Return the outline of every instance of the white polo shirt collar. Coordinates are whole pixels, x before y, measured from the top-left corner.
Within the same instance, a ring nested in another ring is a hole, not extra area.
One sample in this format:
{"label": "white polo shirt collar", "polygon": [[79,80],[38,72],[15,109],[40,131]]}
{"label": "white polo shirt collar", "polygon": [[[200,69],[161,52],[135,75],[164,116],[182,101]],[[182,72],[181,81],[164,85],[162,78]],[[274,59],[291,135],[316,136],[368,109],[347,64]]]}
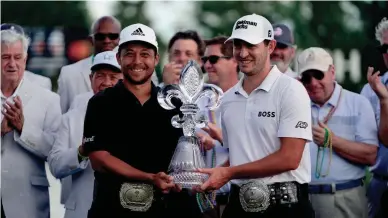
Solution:
{"label": "white polo shirt collar", "polygon": [[[282,74],[279,70],[276,65],[273,65],[270,71],[267,76],[263,81],[253,92],[257,91],[258,90],[262,90],[268,92],[269,92],[273,86],[273,85]],[[245,91],[242,86],[243,85],[243,81],[245,77],[245,75],[244,75],[235,86],[235,91],[247,97],[248,95]]]}

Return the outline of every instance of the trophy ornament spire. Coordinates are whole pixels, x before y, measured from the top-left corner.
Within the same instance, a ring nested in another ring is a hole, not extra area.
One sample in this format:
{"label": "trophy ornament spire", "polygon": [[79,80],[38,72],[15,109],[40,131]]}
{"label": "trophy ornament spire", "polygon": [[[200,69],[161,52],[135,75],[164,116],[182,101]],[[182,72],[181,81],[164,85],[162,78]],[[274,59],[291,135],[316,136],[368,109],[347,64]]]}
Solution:
{"label": "trophy ornament spire", "polygon": [[182,103],[179,109],[184,116],[175,115],[171,120],[172,124],[175,128],[182,128],[184,136],[180,138],[168,170],[170,174],[174,177],[174,182],[181,185],[185,188],[191,189],[195,186],[200,185],[207,179],[207,175],[196,172],[196,169],[205,167],[205,163],[199,147],[200,143],[195,134],[196,128],[202,128],[206,126],[208,120],[199,111],[198,103],[208,99],[207,109],[213,110],[219,107],[224,92],[217,86],[209,84],[204,84],[204,80],[202,71],[199,65],[195,61],[190,60],[183,69],[180,76],[180,80],[178,84],[168,85],[164,86],[158,93],[158,102],[164,109],[171,110],[176,108],[178,98]]}

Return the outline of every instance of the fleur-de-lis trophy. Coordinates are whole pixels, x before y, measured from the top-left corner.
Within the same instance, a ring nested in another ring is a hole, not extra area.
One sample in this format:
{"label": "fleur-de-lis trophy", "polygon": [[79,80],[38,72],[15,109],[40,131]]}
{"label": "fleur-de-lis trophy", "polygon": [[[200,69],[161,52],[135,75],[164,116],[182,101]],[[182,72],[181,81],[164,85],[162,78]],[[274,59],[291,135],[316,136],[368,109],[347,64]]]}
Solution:
{"label": "fleur-de-lis trophy", "polygon": [[204,159],[200,149],[200,142],[195,133],[197,128],[202,128],[206,126],[208,122],[206,116],[200,113],[199,103],[204,106],[209,110],[213,110],[219,107],[223,93],[221,89],[214,85],[204,84],[203,74],[199,65],[195,61],[190,60],[181,72],[179,84],[169,85],[164,86],[158,93],[158,101],[161,106],[169,111],[177,107],[173,103],[174,98],[179,99],[182,103],[180,110],[183,116],[175,115],[172,119],[172,125],[176,128],[183,128],[184,136],[180,137],[177,147],[170,163],[168,171],[169,175],[173,176],[175,184],[179,184],[182,188],[191,189],[196,186],[199,186],[208,179],[208,175],[197,172],[197,169],[206,167]]}

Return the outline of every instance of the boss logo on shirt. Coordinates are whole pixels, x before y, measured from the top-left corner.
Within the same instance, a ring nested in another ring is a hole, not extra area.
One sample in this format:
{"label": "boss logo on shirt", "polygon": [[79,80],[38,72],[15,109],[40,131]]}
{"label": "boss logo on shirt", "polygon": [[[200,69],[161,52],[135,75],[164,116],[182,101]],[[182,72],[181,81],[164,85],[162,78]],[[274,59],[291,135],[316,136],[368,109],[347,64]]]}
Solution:
{"label": "boss logo on shirt", "polygon": [[295,128],[301,128],[306,129],[308,127],[308,123],[306,122],[299,121],[296,125]]}
{"label": "boss logo on shirt", "polygon": [[258,117],[275,117],[275,112],[264,111],[260,111],[258,114]]}
{"label": "boss logo on shirt", "polygon": [[85,136],[84,140],[84,143],[93,142],[94,141],[94,137],[96,136],[94,136],[87,138]]}

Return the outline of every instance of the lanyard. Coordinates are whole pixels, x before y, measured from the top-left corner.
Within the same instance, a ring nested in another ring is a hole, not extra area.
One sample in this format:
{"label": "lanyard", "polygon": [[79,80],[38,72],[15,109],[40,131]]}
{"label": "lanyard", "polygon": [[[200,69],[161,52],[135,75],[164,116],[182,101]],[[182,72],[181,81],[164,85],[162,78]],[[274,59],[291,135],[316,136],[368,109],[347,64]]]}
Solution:
{"label": "lanyard", "polygon": [[[325,129],[325,143],[323,147],[322,146],[318,146],[316,162],[315,176],[317,179],[321,177],[325,177],[330,174],[330,169],[331,165],[333,148],[332,147],[331,134],[327,131],[329,130]],[[332,117],[334,113],[338,107],[342,96],[342,89],[341,87],[340,94],[336,106],[332,107],[326,116],[323,121],[324,124],[327,124],[328,122]],[[329,148],[329,162],[328,167],[325,174],[321,173],[324,160],[325,152],[325,148]]]}
{"label": "lanyard", "polygon": [[[216,119],[215,112],[213,110],[209,110],[209,119],[211,123],[216,124]],[[216,165],[216,150],[214,146],[212,149],[212,159],[211,168],[215,167]]]}

